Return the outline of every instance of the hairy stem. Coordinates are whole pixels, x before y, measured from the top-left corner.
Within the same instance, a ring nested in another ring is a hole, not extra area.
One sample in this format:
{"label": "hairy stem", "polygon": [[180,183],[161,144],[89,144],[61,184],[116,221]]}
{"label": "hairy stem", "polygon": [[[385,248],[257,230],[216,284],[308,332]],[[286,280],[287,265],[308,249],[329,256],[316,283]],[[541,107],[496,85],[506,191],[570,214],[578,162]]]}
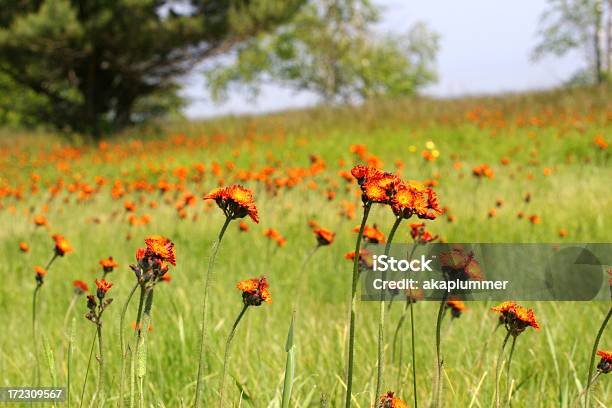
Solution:
{"label": "hairy stem", "polygon": [[[381,290],[380,296],[379,313],[378,336],[377,359],[377,378],[375,395],[376,399],[380,394],[383,377],[384,353],[384,335],[385,311],[384,290]],[[384,255],[388,255],[390,250],[391,244],[395,234],[402,220],[402,217],[397,217],[388,236],[387,242],[385,246]],[[385,280],[386,272],[383,272],[382,280]]]}
{"label": "hairy stem", "polygon": [[119,334],[120,338],[121,356],[122,360],[121,364],[120,381],[119,404],[119,408],[123,407],[124,401],[124,383],[126,366],[127,350],[125,347],[124,330],[125,318],[127,311],[129,305],[134,294],[136,290],[140,285],[139,283],[136,283],[130,293],[123,307],[120,318]]}
{"label": "hairy stem", "polygon": [[511,398],[511,364],[517,338],[517,336],[513,336],[513,337],[509,354],[508,359],[508,363],[506,369],[506,385],[507,401],[508,402],[505,404],[509,406]]}
{"label": "hairy stem", "polygon": [[224,357],[224,361],[223,368],[220,385],[220,400],[219,407],[223,408],[225,407],[224,403],[225,389],[225,383],[230,355],[230,350],[231,342],[235,334],[237,326],[245,314],[248,308],[248,304],[245,304],[235,321],[226,342]]}
{"label": "hairy stem", "polygon": [[499,352],[496,364],[495,381],[495,404],[496,408],[500,407],[499,377],[501,368],[501,363],[503,359],[503,354],[506,345],[512,332],[508,331],[504,339],[501,347]]}
{"label": "hairy stem", "polygon": [[212,275],[215,259],[223,237],[228,226],[232,219],[227,217],[220,231],[217,239],[213,245],[212,252],[209,258],[208,268],[205,280],[205,284],[203,297],[202,314],[202,323],[200,337],[200,346],[199,361],[196,384],[194,407],[199,407],[201,396],[201,386],[204,364],[205,353],[204,353],[207,336],[207,311],[208,296],[210,288]]}
{"label": "hairy stem", "polygon": [[441,356],[441,326],[445,310],[446,310],[446,303],[448,295],[448,291],[444,291],[440,304],[437,317],[436,330],[436,378],[434,392],[434,408],[440,407],[442,372],[442,368],[443,362]]}
{"label": "hairy stem", "polygon": [[354,354],[355,325],[356,315],[356,297],[359,274],[359,252],[364,229],[369,213],[371,207],[371,203],[365,203],[364,207],[361,225],[356,241],[354,261],[352,277],[351,296],[349,323],[349,331],[348,344],[346,393],[345,402],[345,408],[350,408],[352,401],[352,382],[353,376]]}

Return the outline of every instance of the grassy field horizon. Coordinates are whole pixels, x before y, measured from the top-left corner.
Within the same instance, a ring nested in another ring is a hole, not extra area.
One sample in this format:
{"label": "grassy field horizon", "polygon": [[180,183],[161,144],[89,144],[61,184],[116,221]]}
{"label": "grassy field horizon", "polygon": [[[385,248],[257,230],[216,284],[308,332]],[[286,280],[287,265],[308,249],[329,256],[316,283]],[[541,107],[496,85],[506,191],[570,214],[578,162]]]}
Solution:
{"label": "grassy field horizon", "polygon": [[[87,312],[85,296],[79,296],[72,311],[73,280],[83,280],[92,288],[101,275],[100,260],[112,256],[120,265],[106,277],[114,284],[108,295],[115,299],[104,315],[106,406],[117,406],[121,353],[118,342],[120,311],[136,279],[129,267],[146,237],[157,234],[170,238],[176,247],[176,267],[169,268],[172,279],[157,286],[148,342],[145,407],[181,407],[193,404],[199,347],[199,328],[205,275],[211,247],[225,218],[213,201],[201,199],[214,188],[239,183],[253,190],[260,220],[259,225],[246,218],[247,232],[238,221],[231,222],[218,254],[210,301],[209,336],[204,377],[204,406],[216,406],[225,340],[243,303],[236,282],[263,275],[269,280],[273,303],[251,308],[236,332],[228,374],[227,407],[280,407],[286,356],[285,343],[293,310],[296,314],[294,341],[298,351],[291,407],[343,407],[346,346],[352,263],[344,255],[353,249],[362,211],[358,184],[344,177],[354,164],[365,164],[398,174],[404,179],[424,181],[436,191],[445,213],[425,225],[444,242],[540,243],[545,242],[610,242],[612,203],[609,187],[612,176],[609,145],[612,126],[610,87],[444,100],[428,98],[373,102],[357,107],[309,109],[263,115],[161,123],[93,144],[33,131],[0,130],[0,244],[2,284],[0,288],[0,386],[31,385],[34,361],[31,314],[35,265],[44,266],[53,252],[52,234],[62,234],[75,250],[53,262],[38,296],[40,384],[66,386],[68,325],[76,317],[76,338],[71,370],[72,403],[79,402],[95,326],[82,316]],[[542,330],[522,333],[512,362],[512,407],[574,407],[585,385],[589,356],[597,331],[610,306],[608,302],[524,302],[536,314]],[[503,335],[489,303],[469,302],[460,318],[444,322],[442,352],[444,357],[443,402],[448,407],[494,407],[495,363]],[[353,391],[355,407],[371,407],[375,402],[378,303],[359,301]],[[431,398],[435,364],[435,301],[414,304],[419,405],[427,406]],[[383,390],[391,390],[413,406],[410,337],[405,325],[402,365],[391,357],[391,337],[404,308],[394,305],[387,317]],[[591,390],[591,403],[600,408],[612,405],[611,379],[603,375]],[[386,206],[374,206],[368,221],[387,236],[395,218]],[[312,220],[336,233],[334,241],[308,257],[317,242],[308,224]],[[82,405],[90,403],[98,381],[94,357]],[[394,243],[411,243],[409,220],[400,225]],[[129,339],[138,306],[131,302],[123,329]],[[601,349],[612,350],[612,334],[609,328],[602,335]],[[474,177],[473,168],[487,164],[491,176]],[[271,240],[268,229],[275,229],[283,239]],[[27,243],[28,252],[20,250],[19,243]]]}

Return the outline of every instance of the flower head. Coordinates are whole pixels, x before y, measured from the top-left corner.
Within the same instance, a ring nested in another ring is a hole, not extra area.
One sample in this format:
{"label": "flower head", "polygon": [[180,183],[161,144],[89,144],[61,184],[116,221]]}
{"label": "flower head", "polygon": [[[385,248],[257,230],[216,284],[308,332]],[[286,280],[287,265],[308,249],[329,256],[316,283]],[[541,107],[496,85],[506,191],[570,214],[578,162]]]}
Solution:
{"label": "flower head", "polygon": [[[376,223],[372,226],[365,225],[363,231],[363,237],[367,243],[371,243],[375,244],[384,243],[385,241],[385,236],[383,232],[377,229]],[[360,226],[356,226],[352,231],[358,233],[360,229]]]}
{"label": "flower head", "polygon": [[28,244],[25,242],[20,242],[19,244],[19,248],[21,252],[25,253],[29,252],[30,249]]}
{"label": "flower head", "polygon": [[447,307],[450,308],[452,317],[455,318],[459,318],[461,315],[466,309],[465,303],[463,301],[454,299],[449,299],[447,302]]}
{"label": "flower head", "polygon": [[313,230],[319,246],[324,246],[329,245],[333,242],[335,235],[335,233],[327,229],[323,228],[317,228]]}
{"label": "flower head", "polygon": [[75,294],[80,295],[89,291],[88,285],[84,282],[79,280],[75,280],[74,282],[73,280],[73,285]]}
{"label": "flower head", "polygon": [[245,280],[238,283],[237,288],[242,291],[243,303],[248,306],[260,306],[264,302],[271,303],[272,301],[271,295],[269,291],[269,285],[265,277],[263,277]]}
{"label": "flower head", "polygon": [[118,266],[117,262],[112,258],[114,257],[108,257],[108,258],[100,260],[99,263],[102,266],[104,273],[109,273],[113,271]]}
{"label": "flower head", "polygon": [[601,372],[605,374],[612,372],[612,351],[603,351],[599,350],[601,351],[597,351],[597,355],[601,357],[601,359],[597,366],[597,369]]}
{"label": "flower head", "polygon": [[225,215],[232,219],[242,218],[249,215],[255,223],[259,223],[258,211],[254,201],[253,194],[251,190],[240,185],[233,185],[223,188],[219,188],[212,191],[204,197],[205,200],[210,199],[215,200],[218,206],[223,210]]}
{"label": "flower head", "polygon": [[62,235],[58,234],[54,234],[52,237],[55,243],[54,249],[57,256],[63,256],[67,253],[72,252],[72,248],[70,244]]}
{"label": "flower head", "polygon": [[39,266],[35,266],[34,268],[35,272],[35,278],[38,285],[42,285],[44,281],[44,277],[46,276],[47,272],[43,267]]}
{"label": "flower head", "polygon": [[101,299],[105,297],[106,293],[110,290],[113,285],[112,283],[108,282],[104,279],[101,279],[99,282],[96,278],[95,283],[97,287],[97,297]]}
{"label": "flower head", "polygon": [[176,256],[174,244],[167,238],[163,237],[159,235],[154,235],[145,239],[145,243],[149,251],[156,257],[163,262],[167,262],[176,267]]}
{"label": "flower head", "polygon": [[491,309],[492,311],[500,313],[500,321],[513,336],[516,336],[523,332],[526,328],[530,326],[538,330],[541,329],[537,321],[534,313],[532,309],[526,309],[512,301],[506,301]]}
{"label": "flower head", "polygon": [[381,395],[379,399],[379,403],[377,408],[408,408],[408,404],[399,398],[394,396],[394,392],[389,391],[385,394]]}

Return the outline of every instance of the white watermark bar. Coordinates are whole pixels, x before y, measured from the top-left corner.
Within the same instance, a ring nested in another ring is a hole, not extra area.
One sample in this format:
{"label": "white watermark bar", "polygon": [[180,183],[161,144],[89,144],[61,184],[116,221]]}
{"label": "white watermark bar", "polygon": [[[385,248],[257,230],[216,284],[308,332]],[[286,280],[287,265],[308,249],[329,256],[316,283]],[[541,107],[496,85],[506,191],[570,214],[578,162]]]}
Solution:
{"label": "white watermark bar", "polygon": [[63,387],[0,387],[0,402],[16,403],[37,402],[62,402],[66,400],[66,389]]}
{"label": "white watermark bar", "polygon": [[392,244],[389,253],[385,253],[385,245],[368,245],[363,249],[360,261],[361,285],[361,300],[368,301],[436,300],[454,298],[465,300],[488,300],[579,301],[610,300],[612,295],[612,243],[535,244],[521,244],[471,243],[451,244],[428,243],[424,244]]}

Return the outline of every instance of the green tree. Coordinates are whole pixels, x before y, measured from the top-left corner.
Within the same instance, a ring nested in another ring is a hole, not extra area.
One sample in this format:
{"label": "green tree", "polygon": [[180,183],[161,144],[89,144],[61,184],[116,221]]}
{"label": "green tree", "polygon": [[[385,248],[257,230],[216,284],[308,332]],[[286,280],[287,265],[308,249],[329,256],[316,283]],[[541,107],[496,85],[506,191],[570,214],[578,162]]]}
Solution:
{"label": "green tree", "polygon": [[583,50],[588,68],[588,72],[580,72],[575,76],[576,80],[582,82],[587,79],[593,82],[600,83],[610,79],[612,71],[612,0],[549,0],[549,7],[541,16],[539,33],[540,41],[533,51],[532,57],[536,60],[546,55],[562,56],[573,50]]}
{"label": "green tree", "polygon": [[211,66],[205,73],[214,99],[223,99],[232,86],[245,86],[256,95],[263,83],[273,82],[299,90],[307,90],[316,93],[327,103],[345,103],[384,95],[393,96],[414,94],[418,89],[436,79],[434,64],[438,46],[438,37],[427,29],[423,23],[417,23],[404,35],[379,35],[373,27],[380,20],[378,11],[369,0],[316,0],[308,3],[287,23],[279,27],[272,33],[264,33],[236,46],[233,60],[226,59]]}
{"label": "green tree", "polygon": [[37,99],[36,109],[22,112],[26,117],[31,115],[60,129],[91,134],[97,138],[106,132],[122,128],[138,120],[174,107],[180,102],[176,97],[177,79],[203,60],[226,52],[236,45],[277,26],[294,14],[305,0],[185,0],[181,1],[143,0],[0,0],[0,87],[23,90]]}

